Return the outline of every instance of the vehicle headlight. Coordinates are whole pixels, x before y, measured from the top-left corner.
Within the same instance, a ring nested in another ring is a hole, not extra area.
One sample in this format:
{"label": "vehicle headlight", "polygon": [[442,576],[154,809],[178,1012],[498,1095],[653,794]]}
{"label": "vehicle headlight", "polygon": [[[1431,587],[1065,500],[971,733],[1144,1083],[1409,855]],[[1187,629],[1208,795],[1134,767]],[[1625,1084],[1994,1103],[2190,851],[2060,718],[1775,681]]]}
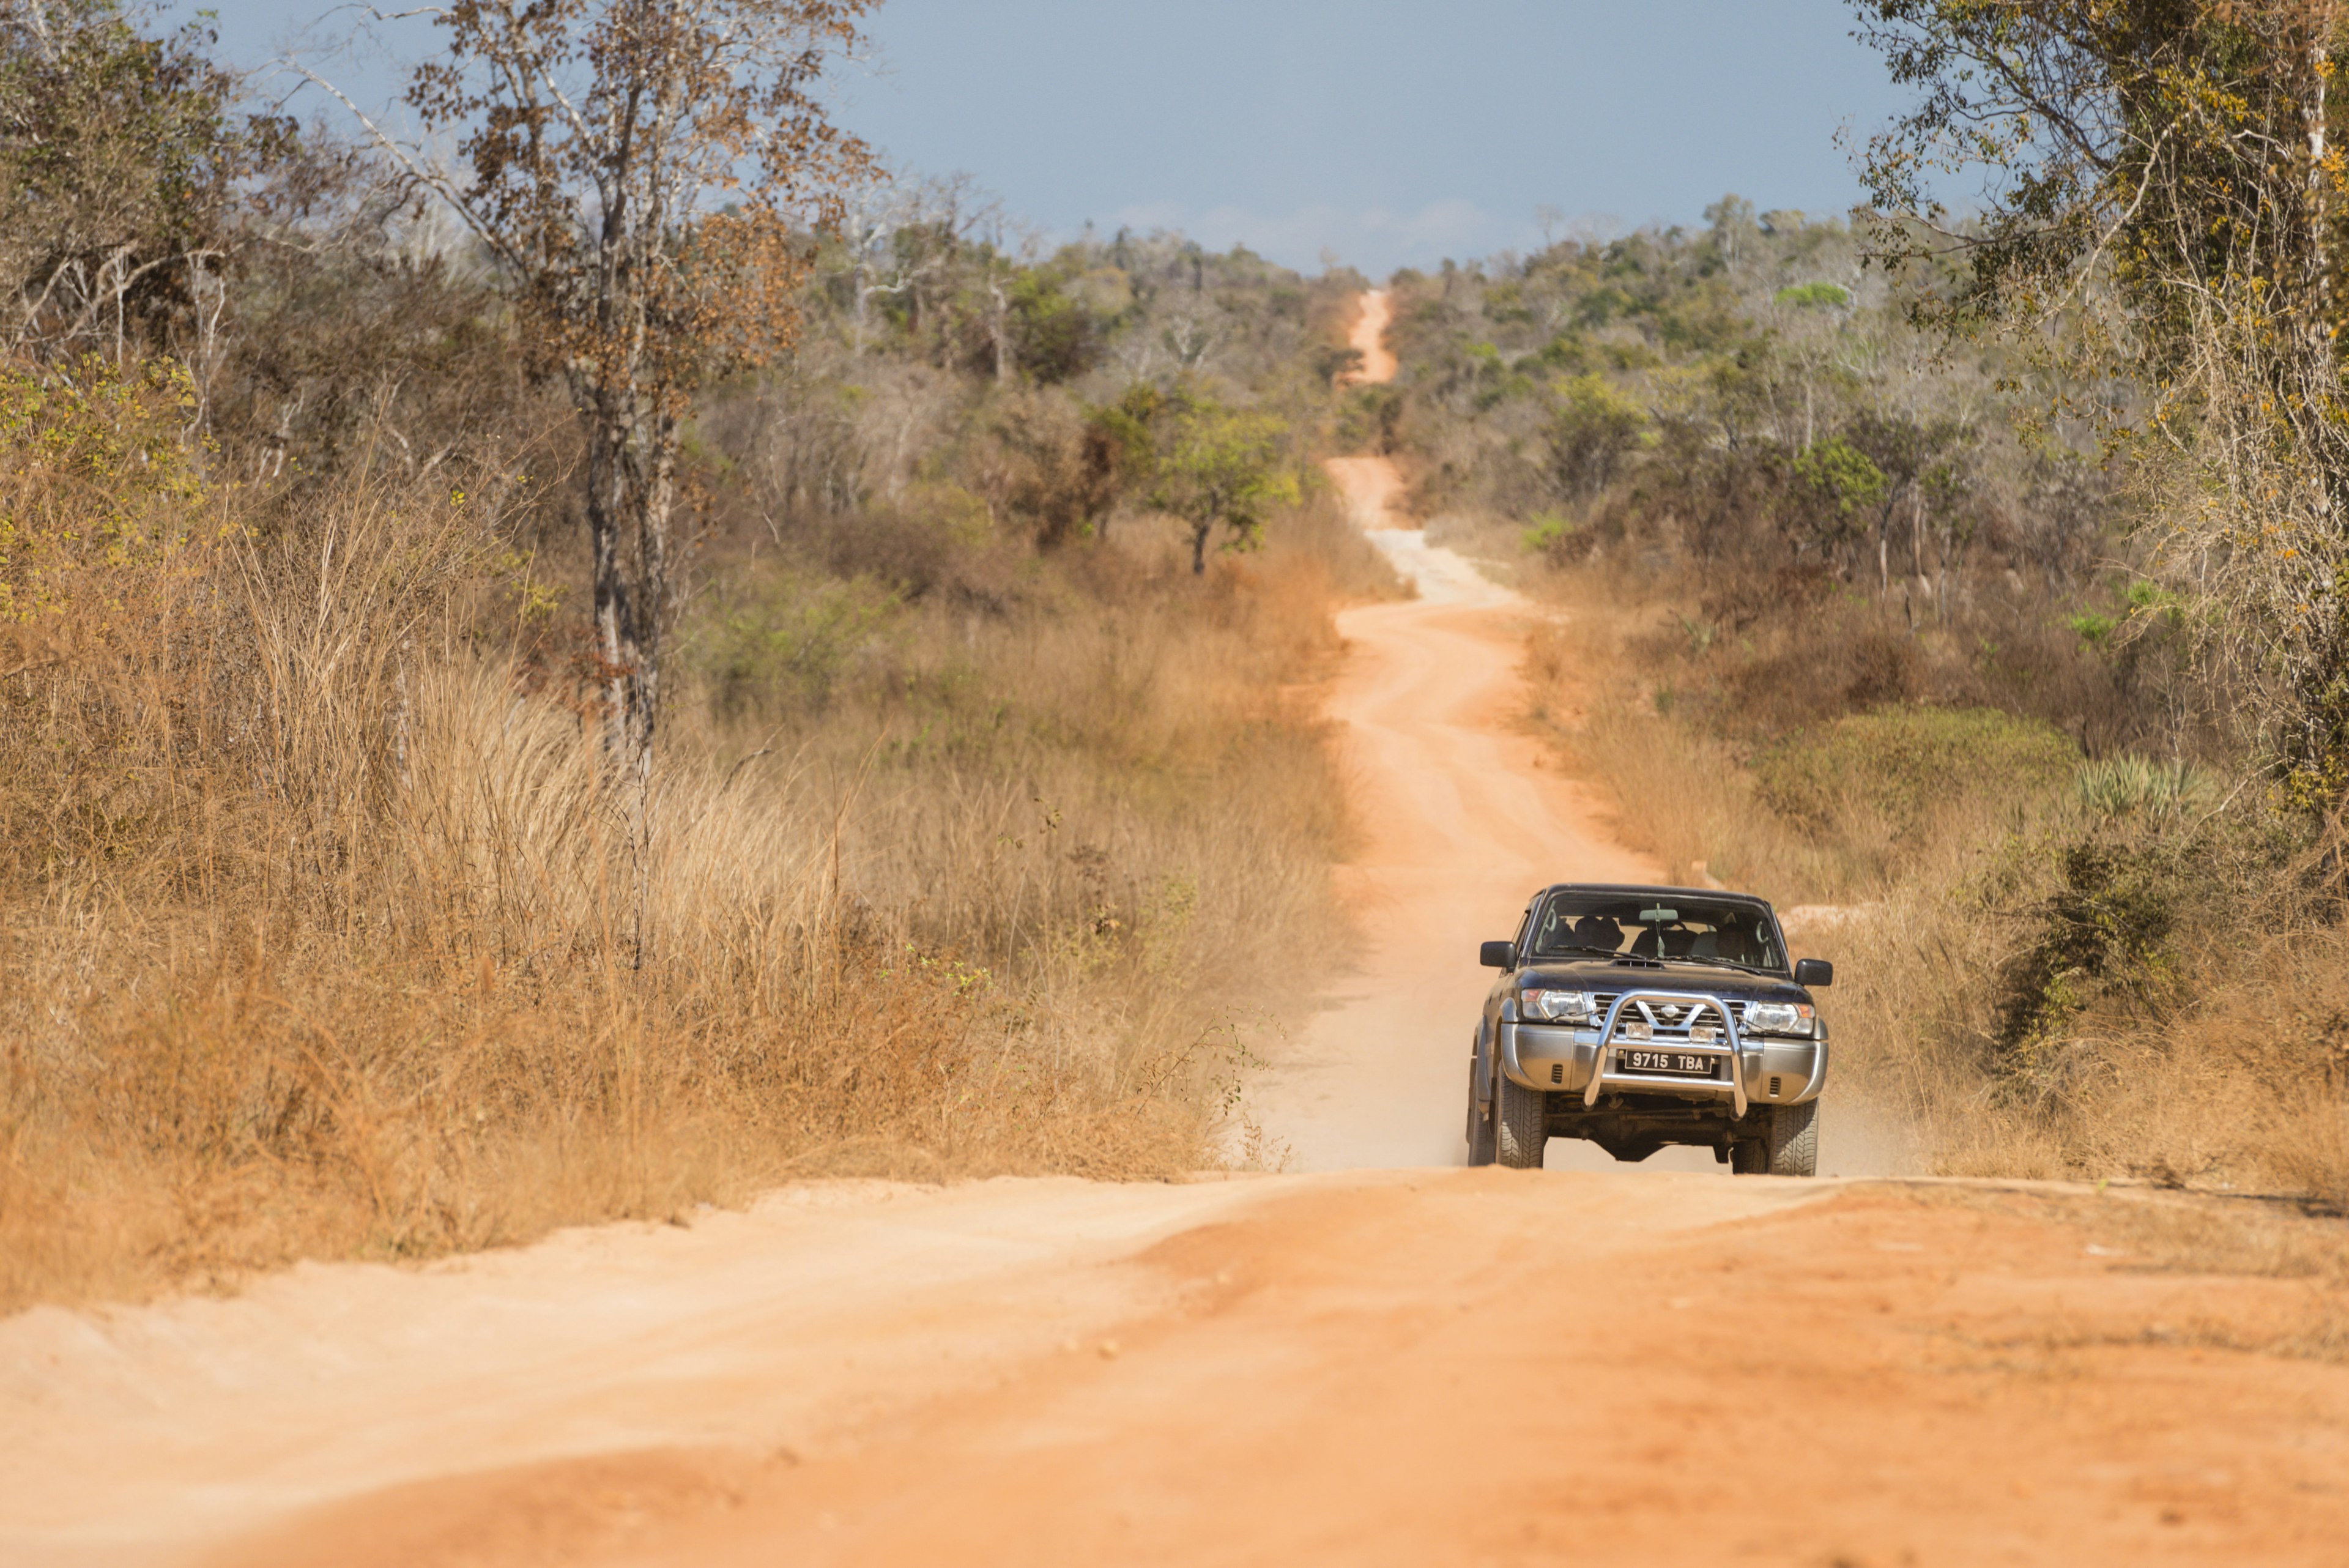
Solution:
{"label": "vehicle headlight", "polygon": [[1746,1004],[1742,1027],[1752,1033],[1807,1035],[1811,1033],[1815,1010],[1811,1005],[1787,1002],[1774,1003],[1756,1002]]}
{"label": "vehicle headlight", "polygon": [[1526,988],[1519,994],[1519,1016],[1529,1021],[1559,1022],[1585,1022],[1595,1016],[1596,1010],[1591,993],[1543,988]]}

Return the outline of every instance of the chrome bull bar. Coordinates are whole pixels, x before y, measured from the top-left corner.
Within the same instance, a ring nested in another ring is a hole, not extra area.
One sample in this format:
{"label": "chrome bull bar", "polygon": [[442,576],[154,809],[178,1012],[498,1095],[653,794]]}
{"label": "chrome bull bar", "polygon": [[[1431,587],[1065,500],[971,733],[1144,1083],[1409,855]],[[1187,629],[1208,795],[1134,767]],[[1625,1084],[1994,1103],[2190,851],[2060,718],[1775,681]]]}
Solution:
{"label": "chrome bull bar", "polygon": [[1586,1109],[1594,1108],[1605,1087],[1650,1087],[1669,1085],[1681,1089],[1707,1080],[1610,1072],[1609,1063],[1617,1044],[1617,1031],[1626,1010],[1637,1006],[1640,1019],[1653,1028],[1657,1022],[1651,1005],[1656,1003],[1689,1010],[1684,1022],[1692,1026],[1708,1007],[1719,1017],[1723,1033],[1722,1044],[1652,1039],[1633,1044],[1670,1049],[1680,1054],[1714,1055],[1723,1059],[1734,1117],[1744,1118],[1749,1106],[1744,1085],[1744,1044],[1732,1005],[1709,993],[1637,990],[1624,992],[1610,1005],[1600,1030],[1591,1072],[1581,1096]]}

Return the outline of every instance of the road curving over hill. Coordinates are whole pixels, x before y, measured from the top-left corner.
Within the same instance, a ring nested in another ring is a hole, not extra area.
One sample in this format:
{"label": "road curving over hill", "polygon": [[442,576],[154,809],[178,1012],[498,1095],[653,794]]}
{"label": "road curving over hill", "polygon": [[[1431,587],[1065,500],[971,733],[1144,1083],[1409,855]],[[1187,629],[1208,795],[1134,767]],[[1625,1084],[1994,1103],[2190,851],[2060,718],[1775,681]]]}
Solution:
{"label": "road curving over hill", "polygon": [[2349,1308],[2323,1269],[2274,1272],[2314,1242],[2212,1251],[2232,1211],[2208,1199],[2032,1184],[1785,1181],[1646,1167],[1518,1172],[1456,1169],[1476,938],[1500,933],[1530,886],[1557,876],[1652,875],[1517,729],[1515,665],[1528,607],[1399,523],[1392,467],[1356,458],[1333,472],[1420,597],[1348,611],[1349,661],[1330,691],[1366,843],[1342,883],[1368,933],[1356,973],[1268,1084],[1258,1111],[1299,1169],[1181,1185],[1002,1179],[945,1189],[823,1183],[678,1226],[605,1226],[417,1270],[307,1264],[228,1298],[76,1314],[47,1308],[0,1323],[0,1563],[405,1567],[426,1565],[1620,1563],[1626,1564],[2338,1563],[2349,1524]]}

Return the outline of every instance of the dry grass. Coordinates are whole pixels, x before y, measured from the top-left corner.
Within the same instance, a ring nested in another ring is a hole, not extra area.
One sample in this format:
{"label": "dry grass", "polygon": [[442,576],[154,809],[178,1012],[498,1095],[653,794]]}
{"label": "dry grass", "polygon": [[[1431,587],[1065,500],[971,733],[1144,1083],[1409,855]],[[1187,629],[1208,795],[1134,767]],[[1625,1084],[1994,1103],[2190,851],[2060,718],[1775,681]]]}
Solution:
{"label": "dry grass", "polygon": [[1578,771],[1601,787],[1619,806],[1619,829],[1629,843],[1664,862],[1672,877],[1696,882],[1706,876],[1786,905],[1831,902],[1849,892],[1855,873],[1836,848],[1798,833],[1761,805],[1742,749],[1696,730],[1657,706],[1657,687],[1643,676],[1634,646],[1659,622],[1659,610],[1615,593],[1573,594],[1567,616],[1537,627],[1529,643],[1526,671],[1536,701],[1535,719],[1551,732]]}
{"label": "dry grass", "polygon": [[1328,617],[1340,577],[1362,569],[1314,518],[1198,587],[1154,537],[1062,576],[1050,601],[993,615],[917,606],[820,707],[723,719],[685,679],[644,823],[607,779],[580,714],[512,655],[517,615],[497,542],[442,494],[348,492],[256,535],[217,496],[168,556],[91,562],[68,605],[0,636],[0,1304],[132,1294],[315,1256],[417,1256],[521,1241],[568,1221],[673,1214],[802,1172],[1166,1174],[1201,1164],[1233,1112],[1267,957],[1320,931],[1324,875],[1345,831],[1319,731],[1278,690],[1334,648]]}

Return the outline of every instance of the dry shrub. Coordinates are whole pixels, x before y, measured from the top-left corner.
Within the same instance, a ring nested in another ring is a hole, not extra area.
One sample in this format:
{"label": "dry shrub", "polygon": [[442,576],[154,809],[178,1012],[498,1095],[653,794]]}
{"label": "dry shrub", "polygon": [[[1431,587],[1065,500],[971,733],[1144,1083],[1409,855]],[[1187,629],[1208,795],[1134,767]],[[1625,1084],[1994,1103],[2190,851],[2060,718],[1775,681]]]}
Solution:
{"label": "dry shrub", "polygon": [[2122,996],[2108,997],[2068,1023],[2055,1046],[2061,1058],[2033,1072],[2033,1085],[2047,1084],[2031,1108],[2060,1133],[2079,1168],[2131,1172],[2168,1182],[2271,1189],[2311,1194],[2338,1211],[2349,1208],[2349,983],[2343,979],[2349,939],[2337,926],[2294,921],[2264,933],[2247,921],[2187,932],[2160,967],[2177,994],[2168,1006],[2132,1005]]}
{"label": "dry shrub", "polygon": [[1264,553],[1269,566],[1296,561],[1313,570],[1327,571],[1330,590],[1349,600],[1394,599],[1408,597],[1416,591],[1398,576],[1389,558],[1365,536],[1353,521],[1341,498],[1319,479],[1304,503],[1270,537]]}
{"label": "dry shrub", "polygon": [[2335,922],[2294,897],[2254,831],[2179,839],[2177,827],[2113,823],[2060,794],[2024,810],[1985,787],[1973,794],[1974,826],[1947,833],[1928,857],[1877,887],[1844,917],[1796,927],[1797,944],[1839,962],[1831,1002],[1843,1080],[1876,1111],[1908,1128],[1929,1168],[1954,1176],[2136,1177],[2170,1185],[2298,1192],[2339,1210],[2349,1192],[2349,991],[2339,979],[2349,942]]}
{"label": "dry shrub", "polygon": [[1167,1174],[1204,1163],[1243,1068],[1267,955],[1326,934],[1323,877],[1344,830],[1318,728],[1279,689],[1335,649],[1328,611],[1347,565],[1312,522],[1199,585],[1146,538],[1007,613],[937,595],[837,667],[824,691],[719,689],[687,672],[648,794],[616,787],[563,683],[510,656],[517,607],[497,536],[443,493],[347,487],[317,495],[299,516],[245,515],[215,495],[169,565],[88,563],[71,603],[0,633],[0,1303],[126,1294],[312,1256],[416,1256],[523,1240],[563,1222],[680,1213],[798,1172]]}

